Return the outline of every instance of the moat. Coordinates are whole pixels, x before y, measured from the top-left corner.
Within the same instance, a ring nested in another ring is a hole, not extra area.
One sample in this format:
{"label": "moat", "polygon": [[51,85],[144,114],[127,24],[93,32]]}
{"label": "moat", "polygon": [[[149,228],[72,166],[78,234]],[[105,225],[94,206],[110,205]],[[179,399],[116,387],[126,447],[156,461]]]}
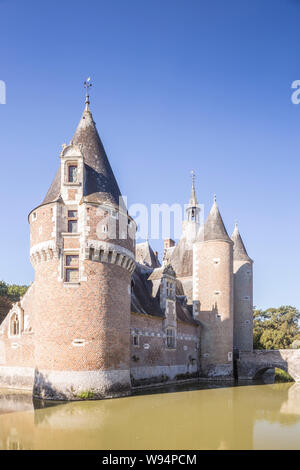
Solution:
{"label": "moat", "polygon": [[300,449],[300,383],[237,385],[217,384],[197,384],[153,389],[151,393],[139,392],[130,397],[98,401],[86,401],[62,403],[45,403],[32,400],[31,394],[12,390],[0,390],[0,449],[154,449]]}

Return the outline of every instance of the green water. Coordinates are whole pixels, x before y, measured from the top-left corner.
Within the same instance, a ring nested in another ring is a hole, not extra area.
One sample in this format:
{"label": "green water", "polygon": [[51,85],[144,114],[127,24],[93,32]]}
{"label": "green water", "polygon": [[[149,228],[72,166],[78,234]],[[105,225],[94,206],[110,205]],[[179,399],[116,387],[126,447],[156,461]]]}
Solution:
{"label": "green water", "polygon": [[8,390],[0,390],[0,449],[185,449],[300,449],[300,383],[284,383],[282,384],[235,386],[200,389],[189,385],[190,391],[183,388],[173,388],[173,393],[163,393],[165,389],[155,389],[155,393],[110,400],[46,404],[39,402],[33,403],[30,394]]}

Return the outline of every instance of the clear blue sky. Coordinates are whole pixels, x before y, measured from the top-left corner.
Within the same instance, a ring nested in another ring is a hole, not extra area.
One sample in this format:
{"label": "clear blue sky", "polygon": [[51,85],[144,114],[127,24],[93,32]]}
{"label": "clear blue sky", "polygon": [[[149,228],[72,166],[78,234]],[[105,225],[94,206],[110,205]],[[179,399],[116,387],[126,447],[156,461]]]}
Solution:
{"label": "clear blue sky", "polygon": [[[34,279],[29,260],[29,232],[26,214],[43,199],[58,166],[61,144],[70,140],[82,113],[84,96],[82,82],[90,74],[94,84],[91,95],[93,114],[122,192],[128,196],[128,202],[159,203],[187,202],[190,194],[190,169],[196,169],[198,198],[209,210],[215,192],[223,218],[230,234],[236,218],[250,256],[254,258],[255,285],[254,304],[261,308],[290,304],[300,308],[300,224],[299,211],[300,189],[300,106],[291,104],[291,83],[300,77],[300,0],[90,0],[86,2],[75,0],[0,0],[0,40],[1,48],[0,79],[7,83],[7,105],[0,105],[1,208],[0,255],[0,277],[11,283],[28,283]],[[162,247],[157,241],[152,244],[158,249]]]}

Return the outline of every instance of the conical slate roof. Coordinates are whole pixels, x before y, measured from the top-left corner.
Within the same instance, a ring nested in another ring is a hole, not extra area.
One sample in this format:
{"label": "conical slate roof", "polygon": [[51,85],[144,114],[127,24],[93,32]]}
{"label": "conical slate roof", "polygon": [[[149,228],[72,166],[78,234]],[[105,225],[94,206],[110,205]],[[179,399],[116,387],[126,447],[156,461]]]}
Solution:
{"label": "conical slate roof", "polygon": [[153,268],[157,268],[161,266],[158,259],[151,246],[150,245],[148,240],[145,242],[136,244],[136,261],[141,264],[144,264],[148,266]]}
{"label": "conical slate roof", "polygon": [[245,247],[238,229],[238,226],[236,222],[235,227],[231,238],[234,243],[233,250],[233,255],[235,260],[239,260],[252,261],[250,257],[248,255]]}
{"label": "conical slate roof", "polygon": [[[119,200],[121,193],[112,170],[98,132],[87,102],[87,104],[72,140],[71,143],[80,146],[84,157],[85,171],[85,182],[83,190],[83,200],[87,202],[92,202],[119,206]],[[44,203],[55,201],[60,198],[60,167],[43,202]]]}
{"label": "conical slate roof", "polygon": [[59,200],[61,193],[60,195],[61,189],[61,168],[60,165],[50,187],[42,203],[43,204]]}
{"label": "conical slate roof", "polygon": [[[222,218],[220,213],[215,199],[213,205],[206,221],[204,225],[204,241],[213,240],[222,240],[231,241],[230,237],[229,237],[227,232]],[[202,234],[203,237],[203,231]]]}

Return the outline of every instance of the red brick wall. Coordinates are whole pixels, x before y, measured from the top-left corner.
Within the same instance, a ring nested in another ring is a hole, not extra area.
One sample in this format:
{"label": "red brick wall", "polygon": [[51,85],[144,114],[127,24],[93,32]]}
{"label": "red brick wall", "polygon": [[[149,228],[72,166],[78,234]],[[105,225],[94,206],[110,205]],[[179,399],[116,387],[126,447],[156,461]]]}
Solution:
{"label": "red brick wall", "polygon": [[[30,243],[31,247],[37,244],[48,240],[52,240],[54,238],[52,234],[54,226],[54,222],[52,221],[54,204],[48,204],[39,207],[31,213],[30,218]],[[37,217],[34,221],[33,214],[36,213]],[[40,232],[40,227],[42,229]]]}
{"label": "red brick wall", "polygon": [[[130,313],[130,300],[128,290],[131,274],[119,266],[85,260],[85,272],[88,277],[88,282],[82,282],[77,288],[67,287],[57,279],[58,273],[58,261],[54,259],[38,264],[35,283],[36,300],[34,306],[35,357],[36,365],[41,369],[67,370],[124,369],[129,368]],[[72,346],[73,339],[80,339],[85,340],[85,346]]]}
{"label": "red brick wall", "polygon": [[[190,335],[199,337],[199,327],[189,324],[177,322],[177,332],[176,349],[168,349],[165,344],[165,340],[162,336],[158,337],[157,333],[163,334],[163,319],[151,316],[132,313],[131,318],[131,330],[136,329],[151,333],[149,336],[140,335],[139,340],[139,346],[134,346],[131,338],[131,367],[156,366],[188,365],[190,361],[190,356],[198,362],[199,352],[196,346],[196,342],[194,339],[190,340],[180,338],[181,335]],[[145,343],[150,345],[150,349],[144,349]],[[133,356],[139,357],[139,361],[134,361]],[[156,336],[150,336],[154,332]],[[183,349],[185,345],[187,348]]]}
{"label": "red brick wall", "polygon": [[228,353],[233,351],[233,263],[232,244],[225,241],[213,240],[211,241],[201,242],[194,244],[194,288],[193,290],[194,300],[200,300],[200,313],[197,319],[204,322],[206,326],[202,331],[202,366],[205,367],[210,364],[233,364],[228,358]]}

